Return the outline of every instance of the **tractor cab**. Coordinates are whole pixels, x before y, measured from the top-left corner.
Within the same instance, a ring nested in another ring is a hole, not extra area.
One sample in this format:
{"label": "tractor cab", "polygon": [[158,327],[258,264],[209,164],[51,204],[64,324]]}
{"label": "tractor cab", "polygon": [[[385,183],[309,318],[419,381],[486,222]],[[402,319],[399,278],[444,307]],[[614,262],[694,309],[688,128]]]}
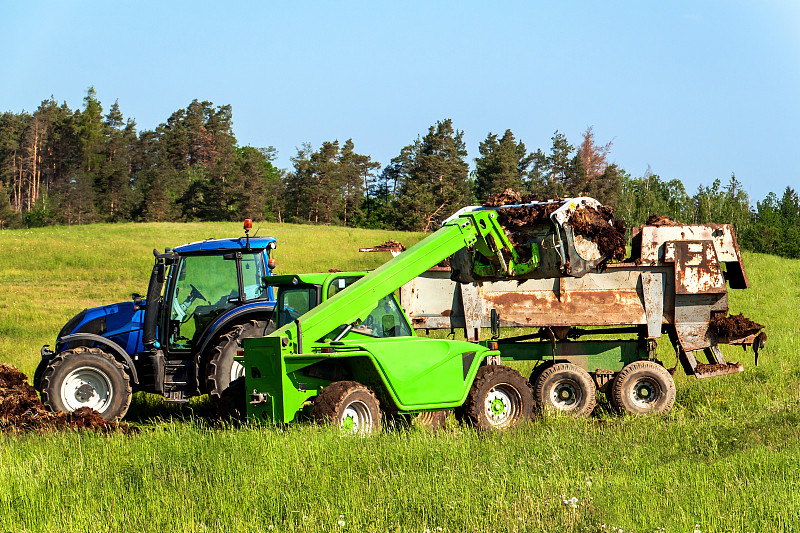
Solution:
{"label": "tractor cab", "polygon": [[239,307],[249,302],[264,300],[274,301],[273,290],[263,282],[270,275],[269,252],[275,247],[274,239],[260,239],[251,241],[251,248],[247,250],[238,249],[236,239],[189,244],[175,249],[172,264],[168,267],[166,288],[163,295],[164,305],[162,311],[166,320],[166,330],[161,334],[162,342],[171,350],[184,350],[192,347],[211,323],[230,308]]}

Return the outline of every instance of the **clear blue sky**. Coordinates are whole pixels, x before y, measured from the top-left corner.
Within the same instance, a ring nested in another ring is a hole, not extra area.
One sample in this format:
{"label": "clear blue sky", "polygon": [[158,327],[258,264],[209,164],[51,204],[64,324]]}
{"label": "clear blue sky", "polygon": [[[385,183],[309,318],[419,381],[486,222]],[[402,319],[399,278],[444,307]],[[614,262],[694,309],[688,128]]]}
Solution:
{"label": "clear blue sky", "polygon": [[485,135],[510,130],[531,149],[549,149],[551,135],[559,129],[575,146],[588,126],[593,126],[598,143],[613,141],[611,159],[637,177],[648,169],[666,179],[681,178],[690,194],[717,178],[727,181],[734,172],[754,200],[800,185],[800,1],[670,1],[436,2],[432,1],[370,2],[34,1],[4,2],[0,10],[0,111],[32,111],[51,95],[77,109],[91,84],[106,109],[117,99],[125,116],[135,118],[139,129],[152,129],[195,99],[233,105],[235,137],[241,145],[275,146],[279,152],[278,165],[286,169],[300,144],[308,141],[316,148],[325,140],[353,138],[356,149],[385,165],[438,119],[453,118],[455,127],[464,131],[471,164]]}

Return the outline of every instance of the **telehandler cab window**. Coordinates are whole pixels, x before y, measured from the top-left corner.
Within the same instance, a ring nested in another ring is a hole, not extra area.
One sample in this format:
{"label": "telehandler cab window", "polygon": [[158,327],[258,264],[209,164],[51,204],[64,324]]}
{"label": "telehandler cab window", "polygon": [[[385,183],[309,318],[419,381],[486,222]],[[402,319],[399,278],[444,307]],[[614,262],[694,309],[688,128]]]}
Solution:
{"label": "telehandler cab window", "polygon": [[304,314],[317,305],[317,290],[315,286],[299,286],[301,287],[281,288],[277,304],[277,309],[278,315],[277,328],[292,322]]}
{"label": "telehandler cab window", "polygon": [[392,293],[379,301],[377,305],[363,321],[352,329],[353,332],[379,338],[411,336],[411,330]]}

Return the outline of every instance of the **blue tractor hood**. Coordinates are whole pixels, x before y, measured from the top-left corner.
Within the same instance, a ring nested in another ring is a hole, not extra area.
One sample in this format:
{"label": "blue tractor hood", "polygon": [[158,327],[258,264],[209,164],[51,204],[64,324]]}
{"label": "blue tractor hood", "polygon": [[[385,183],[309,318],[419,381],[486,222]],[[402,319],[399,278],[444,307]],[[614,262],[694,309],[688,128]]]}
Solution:
{"label": "blue tractor hood", "polygon": [[74,333],[90,333],[111,339],[122,347],[130,354],[142,351],[141,339],[144,314],[143,308],[137,309],[133,301],[127,301],[85,309],[68,321],[59,333],[58,339]]}

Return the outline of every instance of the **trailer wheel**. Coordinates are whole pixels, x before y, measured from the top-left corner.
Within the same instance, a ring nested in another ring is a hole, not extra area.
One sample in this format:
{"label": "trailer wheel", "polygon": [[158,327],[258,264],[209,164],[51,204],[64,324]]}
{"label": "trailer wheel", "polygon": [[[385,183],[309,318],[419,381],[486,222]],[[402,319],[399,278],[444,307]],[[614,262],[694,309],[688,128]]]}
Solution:
{"label": "trailer wheel", "polygon": [[533,406],[533,395],[530,383],[514,369],[500,365],[487,365],[479,368],[476,377],[468,395],[464,410],[468,420],[479,427],[487,429],[504,429],[515,426],[520,422],[531,417]]}
{"label": "trailer wheel", "polygon": [[244,367],[234,359],[238,350],[242,348],[242,339],[264,335],[274,331],[274,326],[267,327],[267,322],[254,320],[247,323],[233,327],[228,333],[221,337],[216,346],[212,349],[210,359],[206,368],[206,386],[212,401],[218,401],[233,382],[244,375]]}
{"label": "trailer wheel", "polygon": [[104,420],[109,421],[124,417],[130,404],[132,391],[129,378],[122,364],[98,347],[77,347],[63,352],[54,357],[42,374],[41,383],[41,394],[44,405],[54,412],[72,412],[82,407],[88,407],[98,412]]}
{"label": "trailer wheel", "polygon": [[546,412],[567,414],[573,416],[584,417],[590,415],[596,404],[596,388],[590,375],[583,369],[572,363],[557,363],[542,371],[535,384],[535,399],[540,410]]}
{"label": "trailer wheel", "polygon": [[529,381],[534,387],[542,373],[546,370],[554,365],[555,363],[551,361],[547,361],[540,364],[535,367],[532,371],[529,377]]}
{"label": "trailer wheel", "polygon": [[652,361],[634,361],[626,365],[613,381],[611,393],[612,402],[617,409],[632,414],[665,413],[670,411],[675,401],[676,391],[673,378],[664,367]]}
{"label": "trailer wheel", "polygon": [[379,432],[382,427],[382,415],[378,399],[368,388],[355,381],[339,381],[326,386],[314,400],[311,412],[312,417],[318,422],[324,424],[333,424],[341,428],[343,432],[362,435]]}

